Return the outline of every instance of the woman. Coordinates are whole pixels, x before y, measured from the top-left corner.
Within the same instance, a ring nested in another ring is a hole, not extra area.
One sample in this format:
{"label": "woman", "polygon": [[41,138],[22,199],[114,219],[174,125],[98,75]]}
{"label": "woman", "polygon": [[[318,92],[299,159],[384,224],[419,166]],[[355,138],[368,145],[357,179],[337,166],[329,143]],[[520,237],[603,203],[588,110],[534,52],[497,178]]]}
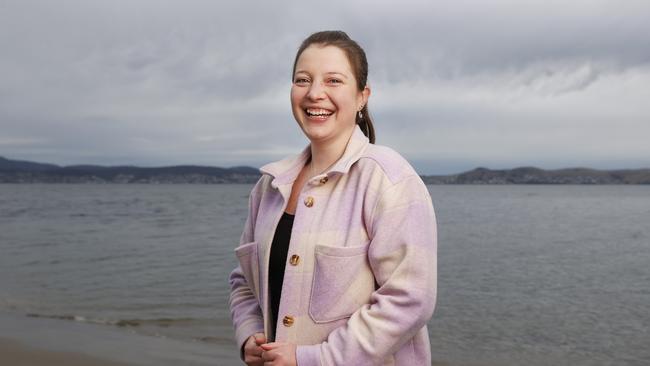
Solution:
{"label": "woman", "polygon": [[367,61],[364,51],[342,31],[326,31],[313,34],[302,43],[294,61],[291,101],[293,115],[310,143],[300,154],[263,166],[262,175],[250,194],[249,213],[236,255],[240,264],[231,274],[230,310],[242,358],[247,365],[430,365],[430,347],[426,323],[433,313],[436,296],[437,264],[436,223],[431,199],[424,183],[408,162],[392,149],[374,144],[374,130],[368,111]]}

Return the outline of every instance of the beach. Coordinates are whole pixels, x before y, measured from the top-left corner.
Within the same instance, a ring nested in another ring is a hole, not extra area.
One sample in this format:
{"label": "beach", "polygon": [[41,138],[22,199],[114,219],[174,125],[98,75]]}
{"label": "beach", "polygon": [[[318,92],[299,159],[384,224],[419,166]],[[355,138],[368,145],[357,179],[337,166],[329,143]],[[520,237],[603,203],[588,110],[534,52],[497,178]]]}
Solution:
{"label": "beach", "polygon": [[0,364],[14,366],[49,365],[88,365],[92,366],[129,365],[133,366],[176,365],[192,365],[196,366],[219,365],[241,365],[236,354],[231,354],[230,350],[217,347],[206,342],[189,342],[162,336],[150,336],[139,334],[131,330],[118,327],[110,327],[58,319],[33,318],[12,312],[0,311]]}
{"label": "beach", "polygon": [[[45,365],[52,366],[124,366],[133,364],[124,363],[91,357],[84,354],[69,352],[48,351],[31,347],[9,339],[0,338],[0,353],[3,364],[18,366],[41,366]],[[449,366],[449,363],[435,362],[431,366]]]}
{"label": "beach", "polygon": [[[0,365],[21,366],[128,366],[179,365],[197,366],[208,365],[220,366],[243,365],[241,361],[228,350],[222,352],[216,347],[206,347],[200,344],[190,344],[170,339],[150,337],[128,332],[122,329],[115,329],[89,324],[81,324],[59,319],[32,318],[0,311],[0,322],[3,326],[0,330]],[[476,366],[479,364],[466,364],[450,363],[434,360],[431,366]],[[485,363],[479,366],[493,366]]]}
{"label": "beach", "polygon": [[129,364],[92,357],[81,353],[50,351],[36,348],[10,339],[0,338],[0,356],[2,363],[6,365],[25,366],[39,366],[43,365],[58,366],[124,366]]}

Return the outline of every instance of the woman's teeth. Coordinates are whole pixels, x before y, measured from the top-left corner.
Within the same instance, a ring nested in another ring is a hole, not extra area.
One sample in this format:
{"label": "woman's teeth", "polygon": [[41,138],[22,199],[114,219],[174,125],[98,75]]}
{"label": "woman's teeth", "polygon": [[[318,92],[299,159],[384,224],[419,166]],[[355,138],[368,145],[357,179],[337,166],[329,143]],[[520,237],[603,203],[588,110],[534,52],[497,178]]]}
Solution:
{"label": "woman's teeth", "polygon": [[310,116],[328,116],[332,114],[334,112],[323,109],[313,109],[309,108],[304,111]]}

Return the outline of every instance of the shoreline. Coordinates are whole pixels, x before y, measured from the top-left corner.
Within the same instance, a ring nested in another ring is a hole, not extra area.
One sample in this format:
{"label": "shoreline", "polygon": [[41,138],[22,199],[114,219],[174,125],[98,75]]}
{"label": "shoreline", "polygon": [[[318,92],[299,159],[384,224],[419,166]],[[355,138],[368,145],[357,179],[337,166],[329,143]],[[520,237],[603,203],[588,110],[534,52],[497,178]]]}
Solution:
{"label": "shoreline", "polygon": [[58,319],[33,318],[20,314],[0,310],[0,363],[10,365],[39,366],[48,365],[133,366],[155,366],[190,365],[197,366],[220,365],[241,365],[237,354],[230,349],[210,343],[185,341],[164,337],[143,335],[125,329]]}
{"label": "shoreline", "polygon": [[[177,340],[136,334],[122,329],[92,324],[71,322],[67,320],[44,318],[33,318],[12,312],[0,311],[0,355],[0,363],[9,365],[36,366],[138,366],[188,365],[201,366],[213,365],[226,366],[243,364],[231,349],[226,349],[213,344],[206,344],[183,342]],[[457,364],[439,360],[432,360],[431,366],[451,366]]]}
{"label": "shoreline", "polygon": [[85,354],[76,352],[56,351],[46,350],[32,346],[16,340],[3,337],[0,337],[0,355],[2,355],[2,362],[11,365],[34,366],[48,365],[53,366],[126,366],[131,364],[105,359],[102,359]]}

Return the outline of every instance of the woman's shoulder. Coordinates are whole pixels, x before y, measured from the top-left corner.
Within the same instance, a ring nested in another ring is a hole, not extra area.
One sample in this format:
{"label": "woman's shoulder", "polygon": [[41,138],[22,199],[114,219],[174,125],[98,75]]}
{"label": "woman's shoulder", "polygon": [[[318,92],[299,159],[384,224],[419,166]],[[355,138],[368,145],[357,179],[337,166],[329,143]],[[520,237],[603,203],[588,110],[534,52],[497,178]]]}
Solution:
{"label": "woman's shoulder", "polygon": [[385,178],[394,184],[406,178],[413,176],[419,176],[408,160],[395,150],[389,146],[373,144],[369,144],[360,158],[359,163],[363,169],[368,169],[379,170]]}
{"label": "woman's shoulder", "polygon": [[249,195],[251,199],[260,198],[265,192],[270,190],[271,188],[272,177],[266,174],[261,174],[257,181],[253,186],[251,190]]}
{"label": "woman's shoulder", "polygon": [[406,158],[389,146],[370,144],[358,162],[360,171],[365,179],[363,187],[373,187],[367,191],[374,192],[369,196],[371,200],[370,204],[374,209],[369,222],[373,221],[380,212],[387,212],[399,207],[411,206],[414,202],[426,202],[427,205],[432,203],[428,188],[420,176]]}

